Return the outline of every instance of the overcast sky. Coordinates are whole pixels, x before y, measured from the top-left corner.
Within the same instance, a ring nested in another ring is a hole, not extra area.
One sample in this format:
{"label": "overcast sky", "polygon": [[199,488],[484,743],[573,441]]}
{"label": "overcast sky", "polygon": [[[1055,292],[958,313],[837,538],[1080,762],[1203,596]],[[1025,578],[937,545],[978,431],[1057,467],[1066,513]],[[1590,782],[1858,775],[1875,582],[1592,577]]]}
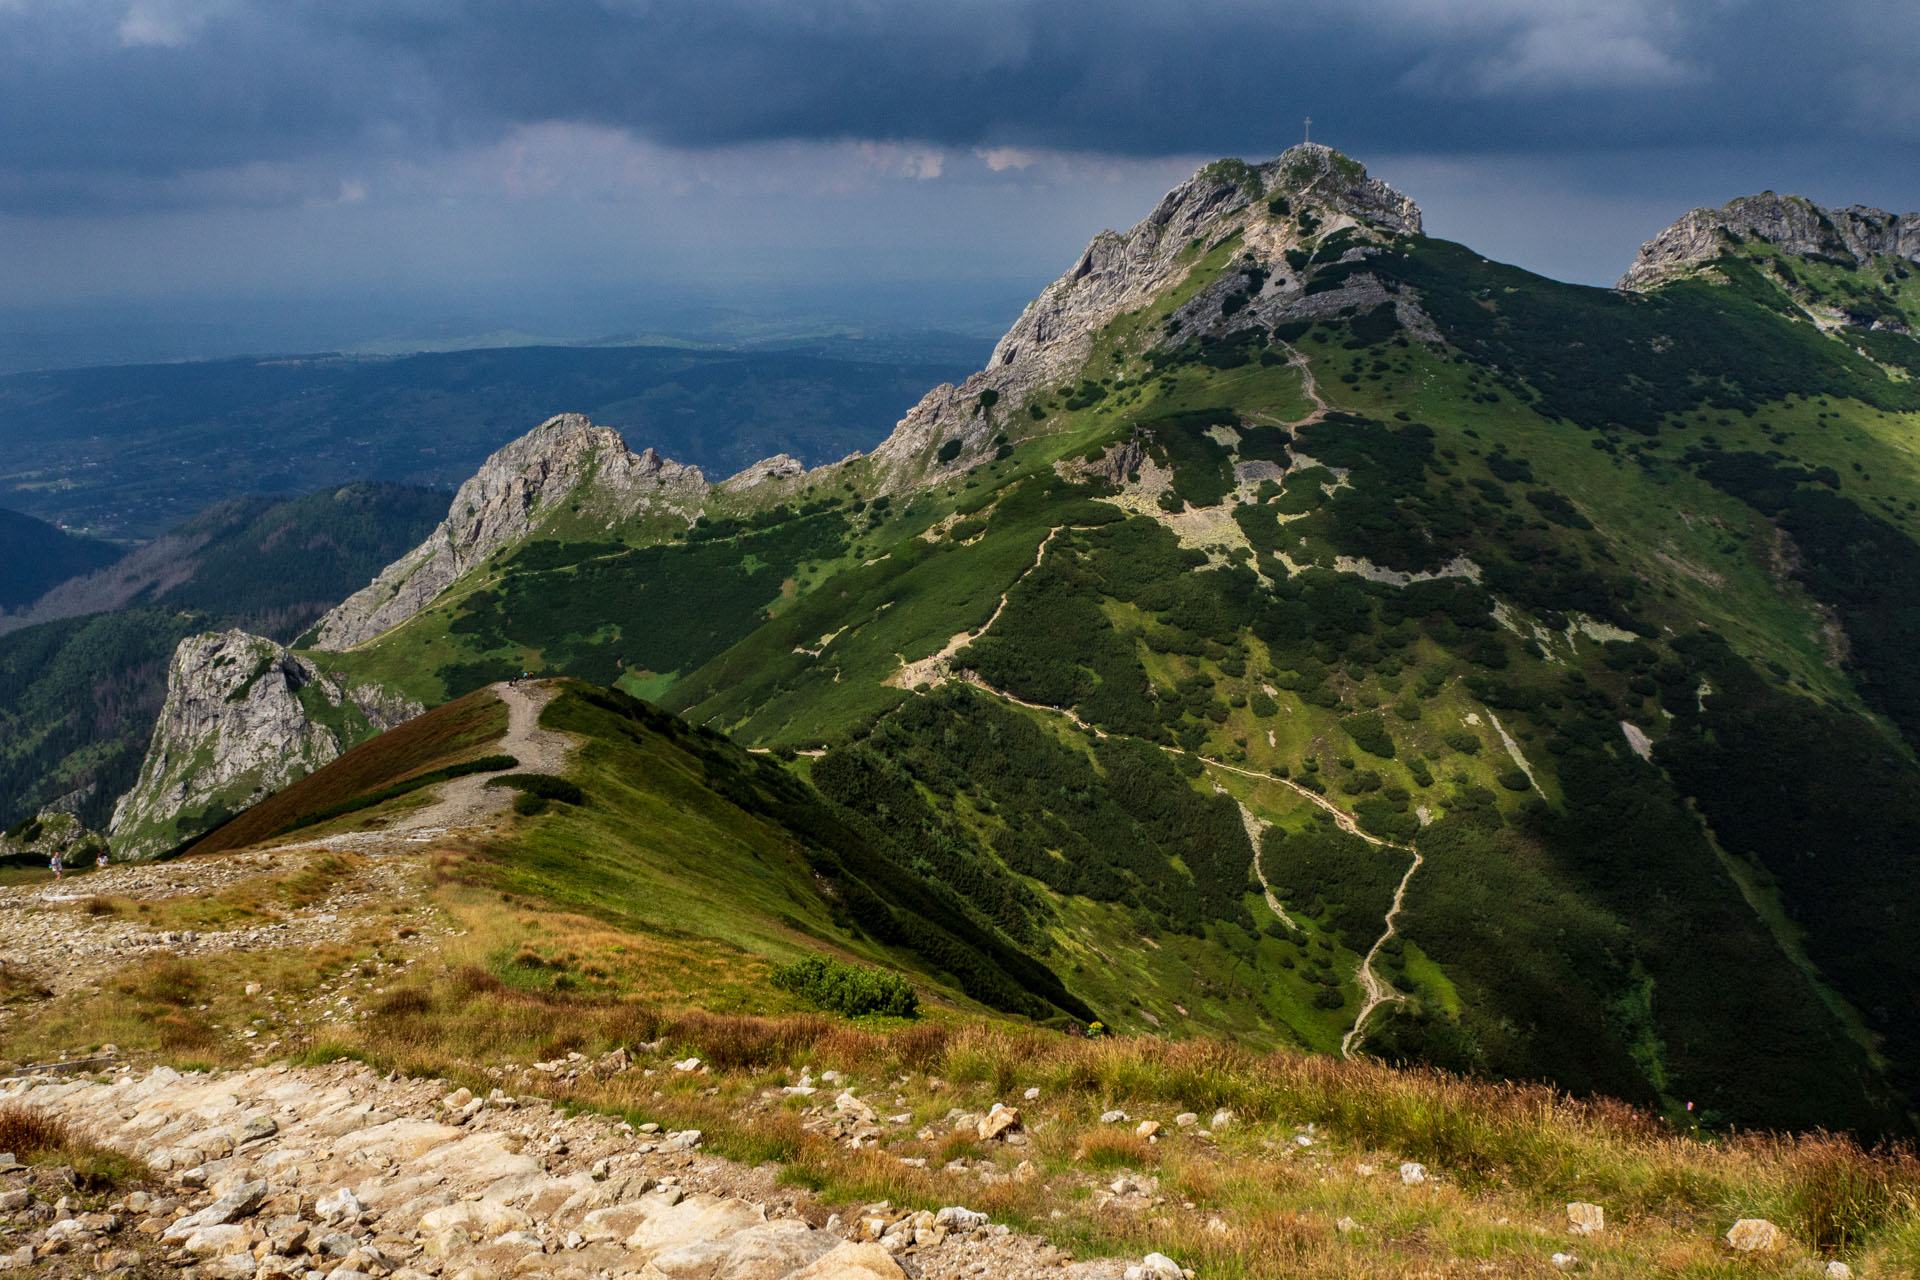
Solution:
{"label": "overcast sky", "polygon": [[574,296],[583,335],[619,322],[624,299],[764,299],[787,308],[816,292],[844,310],[869,294],[933,324],[1019,300],[1064,268],[1095,230],[1129,225],[1200,162],[1224,154],[1266,159],[1299,139],[1302,122],[1422,204],[1429,231],[1564,280],[1611,283],[1642,241],[1688,208],[1771,187],[1834,202],[1920,209],[1920,2],[1900,0],[697,0],[0,0],[0,307],[106,315],[135,304],[158,316],[326,303],[373,333],[445,310],[492,324],[566,329]]}

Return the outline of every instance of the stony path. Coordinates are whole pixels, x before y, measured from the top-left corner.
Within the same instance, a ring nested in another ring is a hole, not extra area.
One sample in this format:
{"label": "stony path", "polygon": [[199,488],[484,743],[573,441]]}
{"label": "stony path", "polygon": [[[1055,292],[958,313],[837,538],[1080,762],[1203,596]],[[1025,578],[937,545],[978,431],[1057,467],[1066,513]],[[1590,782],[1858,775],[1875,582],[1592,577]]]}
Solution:
{"label": "stony path", "polygon": [[[382,1078],[357,1063],[317,1068],[267,1067],[234,1073],[118,1072],[97,1080],[13,1080],[0,1089],[0,1099],[61,1115],[104,1145],[144,1159],[166,1186],[127,1197],[97,1213],[64,1214],[18,1190],[0,1193],[0,1268],[66,1273],[169,1270],[204,1280],[302,1280],[325,1272],[334,1280],[484,1280],[512,1276],[577,1280],[635,1277],[651,1280],[878,1280],[989,1275],[1010,1280],[1180,1280],[1178,1268],[1111,1262],[1072,1264],[1051,1247],[959,1206],[919,1214],[872,1204],[840,1217],[769,1175],[704,1153],[699,1131],[661,1132],[596,1115],[565,1116],[544,1099],[492,1092],[482,1099],[442,1081]],[[574,1069],[613,1074],[641,1069],[622,1052]]]}
{"label": "stony path", "polygon": [[[245,922],[226,928],[197,930],[158,928],[107,904],[116,898],[154,904],[181,897],[203,898],[309,870],[326,854],[315,851],[278,851],[180,860],[167,863],[114,867],[61,881],[0,889],[0,964],[57,995],[91,988],[119,967],[154,955],[193,955],[313,946],[346,940],[358,926],[358,915],[371,908],[383,909],[415,898],[412,863],[372,862],[350,868],[322,899],[309,905],[242,918]],[[20,1011],[10,1006],[0,1006],[0,1029]],[[411,922],[409,913],[386,917],[399,926]]]}

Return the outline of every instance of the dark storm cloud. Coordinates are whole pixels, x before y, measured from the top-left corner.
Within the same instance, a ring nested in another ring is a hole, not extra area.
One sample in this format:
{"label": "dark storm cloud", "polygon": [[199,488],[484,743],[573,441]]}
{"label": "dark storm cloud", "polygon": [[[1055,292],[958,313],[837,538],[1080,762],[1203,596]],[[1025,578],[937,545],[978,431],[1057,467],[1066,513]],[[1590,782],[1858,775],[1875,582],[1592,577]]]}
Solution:
{"label": "dark storm cloud", "polygon": [[[1920,7],[1903,0],[1788,5],[1771,0],[1265,0],[838,0],[333,0],[0,1],[0,208],[47,211],[91,204],[274,202],[307,193],[335,167],[382,158],[420,159],[495,140],[516,126],[559,121],[616,127],[657,142],[692,148],[773,140],[884,139],[963,147],[1016,146],[1129,155],[1272,152],[1296,138],[1301,115],[1313,114],[1319,135],[1357,152],[1506,153],[1759,145],[1910,146],[1920,134]],[[207,172],[249,170],[249,180],[206,181]]]}

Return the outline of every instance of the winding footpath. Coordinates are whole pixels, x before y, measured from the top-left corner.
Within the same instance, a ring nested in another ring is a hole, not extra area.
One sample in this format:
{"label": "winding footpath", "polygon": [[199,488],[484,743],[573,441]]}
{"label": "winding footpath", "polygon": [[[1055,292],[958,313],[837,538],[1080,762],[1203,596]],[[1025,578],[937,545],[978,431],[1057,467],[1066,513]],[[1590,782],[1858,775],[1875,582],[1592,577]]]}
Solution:
{"label": "winding footpath", "polygon": [[1389,846],[1411,853],[1412,861],[1396,888],[1392,903],[1384,918],[1385,929],[1366,954],[1358,968],[1357,976],[1368,997],[1351,1027],[1341,1040],[1341,1057],[1352,1058],[1355,1047],[1363,1041],[1365,1026],[1371,1014],[1383,1004],[1404,1002],[1406,997],[1390,984],[1381,980],[1372,967],[1375,958],[1381,949],[1397,932],[1397,917],[1402,909],[1408,884],[1424,862],[1423,856],[1415,849],[1398,845]]}

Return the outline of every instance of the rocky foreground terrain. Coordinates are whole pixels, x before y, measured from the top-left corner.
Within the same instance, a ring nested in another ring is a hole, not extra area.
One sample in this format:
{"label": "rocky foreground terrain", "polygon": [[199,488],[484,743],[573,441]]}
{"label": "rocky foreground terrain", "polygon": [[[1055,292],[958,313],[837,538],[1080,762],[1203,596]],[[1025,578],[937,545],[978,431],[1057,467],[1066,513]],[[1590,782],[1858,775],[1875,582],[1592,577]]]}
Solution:
{"label": "rocky foreground terrain", "polygon": [[[1158,1254],[1139,1262],[1079,1262],[962,1206],[910,1213],[879,1202],[842,1216],[778,1182],[775,1167],[748,1168],[702,1153],[699,1131],[663,1132],[594,1115],[567,1116],[539,1097],[492,1091],[482,1098],[440,1080],[395,1080],[351,1062],[316,1068],[273,1066],[234,1073],[116,1070],[97,1078],[70,1080],[47,1075],[9,1080],[0,1101],[60,1117],[102,1145],[142,1159],[155,1176],[150,1188],[104,1199],[16,1168],[0,1193],[0,1268],[52,1275],[169,1273],[218,1280],[533,1277],[672,1277],[676,1280],[875,1280],[911,1276],[1070,1276],[1093,1280],[1178,1280],[1181,1270]],[[552,1064],[548,1069],[643,1070],[620,1053],[598,1063]]]}

